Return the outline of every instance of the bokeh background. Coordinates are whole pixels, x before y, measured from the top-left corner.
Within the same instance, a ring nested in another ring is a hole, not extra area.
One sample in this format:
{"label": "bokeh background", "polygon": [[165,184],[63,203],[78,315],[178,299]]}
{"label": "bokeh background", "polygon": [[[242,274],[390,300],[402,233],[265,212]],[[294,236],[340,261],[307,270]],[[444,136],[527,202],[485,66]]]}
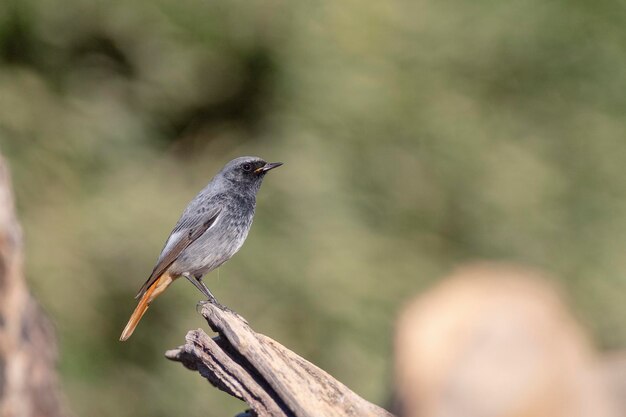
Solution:
{"label": "bokeh background", "polygon": [[164,241],[185,205],[226,161],[239,155],[257,155],[286,165],[268,175],[259,196],[256,221],[246,245],[234,259],[206,279],[218,299],[251,320],[251,325],[322,367],[370,401],[385,404],[390,396],[393,322],[401,304],[459,263],[471,259],[507,260],[538,267],[557,277],[576,313],[602,349],[626,348],[626,70],[626,5],[612,1],[377,1],[179,0],[99,1],[5,0],[0,3],[0,148],[9,160],[26,240],[27,274],[31,288],[56,324],[60,340],[62,381],[71,408],[79,416],[225,416],[242,410],[244,405],[209,387],[202,378],[163,358],[164,351],[182,343],[186,330],[206,326],[194,310],[200,294],[191,286],[179,281],[151,307],[132,339],[124,345],[116,340],[135,304],[133,296],[148,275]]}

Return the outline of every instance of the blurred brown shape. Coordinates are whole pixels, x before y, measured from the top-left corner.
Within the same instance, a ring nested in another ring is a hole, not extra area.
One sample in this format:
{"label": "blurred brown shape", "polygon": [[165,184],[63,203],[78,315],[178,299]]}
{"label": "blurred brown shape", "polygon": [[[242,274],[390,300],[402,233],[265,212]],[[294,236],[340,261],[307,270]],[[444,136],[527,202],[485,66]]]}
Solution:
{"label": "blurred brown shape", "polygon": [[59,393],[55,365],[57,353],[53,329],[36,302],[29,293],[23,274],[23,263],[21,230],[15,216],[13,200],[8,169],[4,160],[0,158],[0,417],[55,417],[65,415]]}
{"label": "blurred brown shape", "polygon": [[618,415],[622,416],[626,415],[626,352],[618,352],[607,355],[602,362],[603,373],[604,378],[608,381],[612,396],[616,403],[620,412]]}
{"label": "blurred brown shape", "polygon": [[617,417],[598,358],[588,338],[566,307],[557,290],[537,272],[512,266],[485,263],[472,265],[459,269],[450,277],[410,303],[399,319],[395,342],[395,370],[398,401],[401,416],[413,417]]}

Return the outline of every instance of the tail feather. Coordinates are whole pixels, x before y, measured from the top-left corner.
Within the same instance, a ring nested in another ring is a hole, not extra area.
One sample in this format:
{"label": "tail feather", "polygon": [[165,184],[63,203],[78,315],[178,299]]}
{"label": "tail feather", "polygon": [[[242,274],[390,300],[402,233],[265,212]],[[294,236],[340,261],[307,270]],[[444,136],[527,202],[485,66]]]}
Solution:
{"label": "tail feather", "polygon": [[151,302],[163,292],[173,281],[172,276],[167,272],[166,272],[155,280],[145,291],[142,295],[137,306],[131,316],[120,337],[120,341],[126,341],[133,333],[136,327],[148,308]]}

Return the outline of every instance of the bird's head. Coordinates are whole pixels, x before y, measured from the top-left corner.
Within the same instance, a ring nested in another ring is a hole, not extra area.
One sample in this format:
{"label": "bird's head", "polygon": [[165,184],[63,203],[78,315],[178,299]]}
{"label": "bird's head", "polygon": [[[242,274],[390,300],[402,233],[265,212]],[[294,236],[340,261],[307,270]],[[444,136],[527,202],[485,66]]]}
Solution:
{"label": "bird's head", "polygon": [[244,186],[248,186],[257,191],[264,177],[267,172],[282,165],[282,162],[269,163],[258,157],[247,156],[234,159],[225,165],[221,172],[223,177],[231,182]]}

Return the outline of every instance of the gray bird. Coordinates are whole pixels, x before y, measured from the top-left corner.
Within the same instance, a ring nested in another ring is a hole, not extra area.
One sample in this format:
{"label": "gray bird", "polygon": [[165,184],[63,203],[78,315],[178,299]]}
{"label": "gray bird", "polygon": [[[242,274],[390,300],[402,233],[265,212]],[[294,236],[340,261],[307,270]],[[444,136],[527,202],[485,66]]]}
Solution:
{"label": "gray bird", "polygon": [[158,296],[176,279],[182,276],[186,278],[211,300],[216,300],[202,280],[203,276],[229,260],[242,246],[247,236],[253,220],[256,202],[256,196],[265,175],[269,170],[281,166],[281,162],[269,163],[257,157],[240,157],[229,162],[188,205],[169,236],[150,276],[141,288],[136,297],[140,299],[119,340],[124,341],[130,337],[151,302]]}

